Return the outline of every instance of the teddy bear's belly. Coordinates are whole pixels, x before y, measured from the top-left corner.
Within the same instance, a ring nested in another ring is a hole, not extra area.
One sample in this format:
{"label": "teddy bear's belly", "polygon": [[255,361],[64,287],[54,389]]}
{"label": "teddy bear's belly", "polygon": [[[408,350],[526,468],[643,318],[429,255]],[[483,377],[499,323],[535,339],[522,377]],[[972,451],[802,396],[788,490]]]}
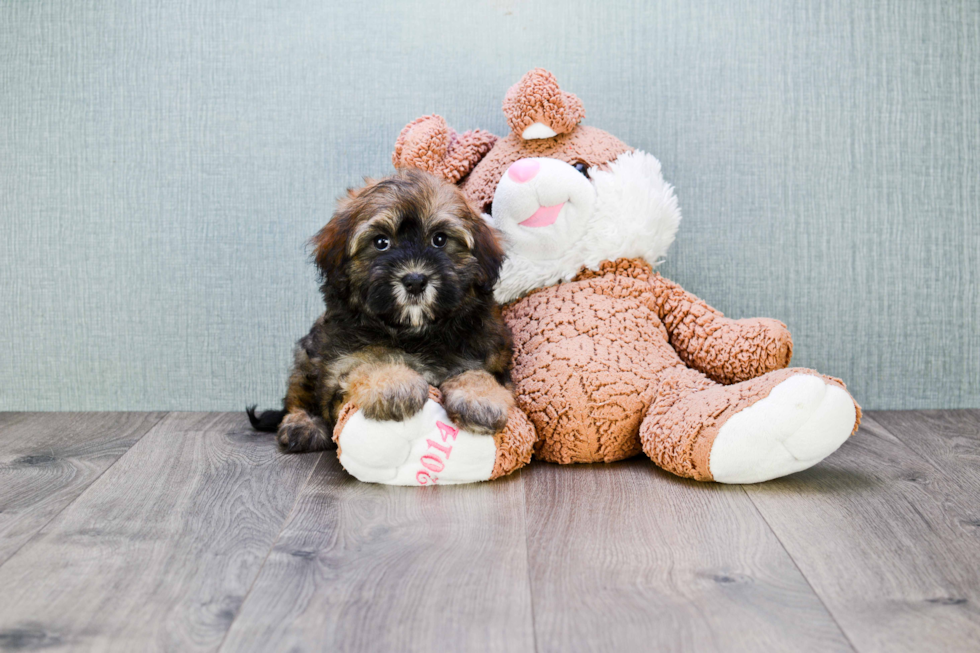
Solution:
{"label": "teddy bear's belly", "polygon": [[640,453],[639,427],[650,401],[656,379],[665,368],[683,364],[669,344],[666,329],[643,295],[611,296],[596,291],[595,284],[576,282],[541,290],[506,307],[503,315],[514,333],[515,349],[513,376],[517,391],[517,400],[536,428],[538,436],[535,456],[556,463],[615,461]]}

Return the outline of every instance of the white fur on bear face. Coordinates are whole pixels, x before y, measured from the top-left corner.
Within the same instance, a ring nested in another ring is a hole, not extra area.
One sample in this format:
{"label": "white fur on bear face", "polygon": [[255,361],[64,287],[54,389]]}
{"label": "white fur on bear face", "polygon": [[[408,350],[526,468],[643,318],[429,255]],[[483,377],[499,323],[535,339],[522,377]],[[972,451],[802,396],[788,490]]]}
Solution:
{"label": "white fur on bear face", "polygon": [[[515,162],[504,174],[496,188],[492,205],[492,215],[496,226],[505,236],[509,251],[516,255],[542,260],[555,259],[581,238],[595,205],[595,189],[588,179],[569,164],[553,158],[526,158]],[[511,167],[537,168],[530,178],[522,181],[520,176],[512,173]]]}
{"label": "white fur on bear face", "polygon": [[[590,168],[588,179],[566,163],[549,158],[525,159],[538,162],[540,166],[533,178],[520,183],[505,172],[495,191],[491,221],[503,234],[506,258],[494,293],[500,303],[510,302],[535,289],[570,280],[584,268],[596,270],[603,261],[621,258],[642,258],[652,265],[658,264],[673,241],[682,216],[672,186],[664,181],[659,161],[650,154],[635,150],[623,154],[602,169]],[[531,222],[545,226],[520,225],[542,207],[552,206],[566,196],[586,197],[585,187],[590,187],[594,201],[577,201],[563,207],[552,225],[547,219]]]}

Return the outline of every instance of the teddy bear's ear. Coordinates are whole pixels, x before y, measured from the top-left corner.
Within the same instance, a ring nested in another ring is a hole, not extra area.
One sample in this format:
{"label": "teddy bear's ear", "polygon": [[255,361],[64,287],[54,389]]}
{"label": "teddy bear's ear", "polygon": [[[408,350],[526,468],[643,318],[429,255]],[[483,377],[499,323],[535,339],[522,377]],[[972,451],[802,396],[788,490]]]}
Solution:
{"label": "teddy bear's ear", "polygon": [[493,146],[497,139],[493,134],[479,129],[458,134],[448,126],[442,117],[434,114],[419,118],[404,127],[397,140],[392,158],[394,166],[398,168],[413,167],[437,175],[454,184],[463,179]]}
{"label": "teddy bear's ear", "polygon": [[504,100],[503,108],[507,121],[513,132],[525,140],[547,138],[571,131],[585,116],[585,110],[579,98],[560,89],[553,74],[541,68],[536,68],[528,73],[516,84],[509,89]]}

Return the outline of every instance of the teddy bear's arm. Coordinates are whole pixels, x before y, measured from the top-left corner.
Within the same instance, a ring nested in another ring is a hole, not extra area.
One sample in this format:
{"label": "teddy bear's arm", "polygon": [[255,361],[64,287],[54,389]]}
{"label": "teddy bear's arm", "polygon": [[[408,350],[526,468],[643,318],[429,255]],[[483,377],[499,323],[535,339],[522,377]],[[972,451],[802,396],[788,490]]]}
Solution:
{"label": "teddy bear's arm", "polygon": [[671,345],[687,365],[700,371],[717,382],[731,384],[751,379],[771,371],[784,368],[789,364],[792,354],[792,338],[784,323],[768,318],[730,319],[679,285],[655,273],[650,278],[658,312],[668,332]]}

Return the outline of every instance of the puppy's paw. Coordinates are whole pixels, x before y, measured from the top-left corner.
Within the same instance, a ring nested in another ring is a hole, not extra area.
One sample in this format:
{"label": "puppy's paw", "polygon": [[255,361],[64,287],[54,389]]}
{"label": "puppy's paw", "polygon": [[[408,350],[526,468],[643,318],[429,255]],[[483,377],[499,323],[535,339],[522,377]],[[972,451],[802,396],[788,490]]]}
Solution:
{"label": "puppy's paw", "polygon": [[374,400],[365,404],[362,408],[365,416],[370,419],[385,421],[403,421],[410,418],[420,411],[428,398],[428,383],[419,375],[418,379],[410,382],[392,384],[383,388],[375,395]]}
{"label": "puppy's paw", "polygon": [[325,423],[321,418],[311,416],[307,411],[297,410],[288,413],[278,427],[276,439],[281,448],[287,453],[300,453],[328,449],[334,446]]}
{"label": "puppy's paw", "polygon": [[506,424],[508,413],[508,407],[502,403],[485,400],[473,401],[457,400],[451,402],[447,401],[446,410],[451,420],[462,428],[476,434],[485,435],[492,435],[502,429]]}
{"label": "puppy's paw", "polygon": [[428,398],[429,384],[420,374],[407,367],[398,365],[383,365],[365,371],[352,381],[348,399],[359,406],[365,417],[380,421],[405,421],[420,411]]}
{"label": "puppy's paw", "polygon": [[350,403],[342,409],[336,430],[339,447],[339,460],[346,471],[361,481],[397,485],[422,486],[479,482],[508,473],[529,460],[533,439],[527,438],[527,454],[523,459],[513,450],[512,438],[500,448],[495,438],[472,434],[453,425],[442,406],[430,397],[420,412],[410,419],[399,422],[369,420]]}
{"label": "puppy's paw", "polygon": [[510,408],[513,406],[513,398],[510,392],[496,381],[493,376],[481,369],[463,373],[444,382],[440,388],[444,397],[443,401],[447,414],[453,422],[462,428],[473,433],[491,435],[503,429],[507,421]]}

